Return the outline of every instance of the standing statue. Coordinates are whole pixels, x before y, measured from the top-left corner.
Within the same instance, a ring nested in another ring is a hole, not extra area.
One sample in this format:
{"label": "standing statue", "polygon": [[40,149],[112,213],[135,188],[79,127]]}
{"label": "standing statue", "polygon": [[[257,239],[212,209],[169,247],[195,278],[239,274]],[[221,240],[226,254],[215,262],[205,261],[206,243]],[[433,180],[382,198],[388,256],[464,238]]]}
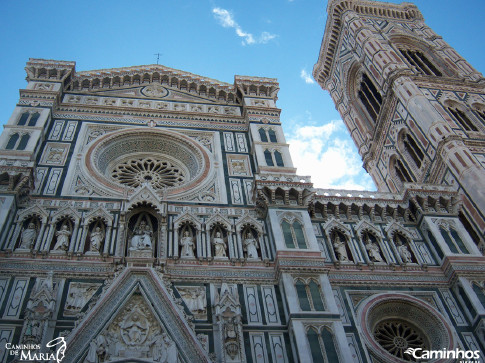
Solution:
{"label": "standing statue", "polygon": [[408,248],[406,244],[404,244],[400,241],[398,241],[396,242],[398,251],[401,258],[404,263],[408,263],[412,262],[412,257],[411,253]]}
{"label": "standing statue", "polygon": [[27,228],[22,232],[21,237],[21,244],[19,248],[26,249],[30,249],[34,247],[35,239],[36,241],[37,234],[34,223],[30,222]]}
{"label": "standing statue", "polygon": [[194,257],[194,242],[192,237],[190,236],[188,231],[186,230],[184,233],[184,235],[181,240],[181,247],[182,245],[181,256],[183,258],[190,257]]}
{"label": "standing statue", "polygon": [[377,243],[371,241],[371,239],[366,236],[367,242],[366,247],[370,260],[376,262],[384,262],[380,252],[380,249]]}
{"label": "standing statue", "polygon": [[66,251],[68,249],[69,245],[69,239],[71,235],[71,233],[68,229],[68,227],[65,223],[57,233],[56,231],[57,241],[54,247],[54,250],[62,250]]}
{"label": "standing statue", "polygon": [[257,250],[258,246],[258,242],[254,239],[252,234],[250,233],[252,232],[247,232],[246,237],[243,242],[244,252],[245,250],[247,254],[247,258],[251,259],[255,259],[259,258],[258,252]]}
{"label": "standing statue", "polygon": [[90,250],[94,252],[99,252],[100,250],[101,244],[104,239],[105,236],[103,232],[100,227],[96,227],[94,232],[91,233],[90,240]]}
{"label": "standing statue", "polygon": [[214,245],[215,249],[215,257],[227,257],[226,252],[226,245],[223,238],[222,239],[221,234],[220,232],[216,232],[216,234],[213,240],[212,244]]}
{"label": "standing statue", "polygon": [[334,240],[333,246],[335,250],[335,252],[339,261],[343,262],[345,261],[349,261],[345,244],[345,242],[340,240],[340,238],[338,234],[337,234]]}

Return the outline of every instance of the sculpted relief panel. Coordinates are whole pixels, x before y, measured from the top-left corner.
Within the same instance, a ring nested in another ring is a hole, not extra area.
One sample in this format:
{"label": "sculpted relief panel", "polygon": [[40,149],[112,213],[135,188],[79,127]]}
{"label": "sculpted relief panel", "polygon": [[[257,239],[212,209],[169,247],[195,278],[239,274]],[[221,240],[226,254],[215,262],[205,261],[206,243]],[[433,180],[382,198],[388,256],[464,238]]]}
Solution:
{"label": "sculpted relief panel", "polygon": [[162,327],[143,298],[139,295],[135,295],[131,299],[108,327],[92,340],[84,362],[87,363],[96,363],[112,361],[125,358],[140,359],[145,359],[153,362],[168,363],[176,363],[178,360],[178,354],[176,345],[167,333]]}

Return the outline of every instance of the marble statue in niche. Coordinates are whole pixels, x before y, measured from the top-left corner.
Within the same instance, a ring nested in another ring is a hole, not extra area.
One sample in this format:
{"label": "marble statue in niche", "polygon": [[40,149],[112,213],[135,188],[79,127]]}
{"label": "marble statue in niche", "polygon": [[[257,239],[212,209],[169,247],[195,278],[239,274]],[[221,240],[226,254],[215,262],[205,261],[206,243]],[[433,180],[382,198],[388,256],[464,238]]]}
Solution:
{"label": "marble statue in niche", "polygon": [[152,248],[152,243],[151,241],[153,234],[152,228],[148,225],[142,220],[139,225],[134,231],[133,236],[131,240],[131,245],[130,250],[146,250]]}
{"label": "marble statue in niche", "polygon": [[19,248],[24,249],[30,249],[34,247],[34,245],[37,235],[37,233],[34,222],[30,222],[27,228],[22,232],[21,237],[21,243]]}
{"label": "marble statue in niche", "polygon": [[103,232],[99,226],[97,226],[91,234],[90,239],[90,251],[95,252],[100,252],[101,245],[104,240],[105,236],[104,232]]}
{"label": "marble statue in niche", "polygon": [[185,230],[185,231],[180,243],[182,247],[180,257],[183,258],[189,258],[194,257],[194,249],[195,245],[194,243],[194,239],[190,234],[188,230]]}
{"label": "marble statue in niche", "polygon": [[345,244],[345,240],[343,241],[341,240],[339,235],[337,234],[336,233],[333,243],[334,250],[337,257],[340,262],[344,262],[349,261]]}
{"label": "marble statue in niche", "polygon": [[214,238],[213,239],[212,244],[214,245],[215,253],[215,257],[217,257],[222,258],[227,257],[226,250],[226,244],[222,236],[220,231],[217,231]]}
{"label": "marble statue in niche", "polygon": [[396,241],[397,249],[401,258],[404,263],[408,263],[412,262],[412,256],[406,244],[404,244],[399,240]]}
{"label": "marble statue in niche", "polygon": [[365,247],[368,253],[369,257],[370,260],[374,262],[384,262],[383,258],[380,251],[379,245],[374,241],[372,239],[368,234],[364,234],[364,239]]}
{"label": "marble statue in niche", "polygon": [[247,254],[247,258],[250,259],[257,259],[259,258],[258,251],[258,243],[256,239],[255,239],[250,231],[248,231],[245,236],[245,238],[243,242],[243,246],[244,250]]}
{"label": "marble statue in niche", "polygon": [[57,241],[53,249],[54,250],[62,250],[66,251],[68,249],[71,233],[67,225],[68,224],[63,224],[60,230],[56,232],[57,240]]}

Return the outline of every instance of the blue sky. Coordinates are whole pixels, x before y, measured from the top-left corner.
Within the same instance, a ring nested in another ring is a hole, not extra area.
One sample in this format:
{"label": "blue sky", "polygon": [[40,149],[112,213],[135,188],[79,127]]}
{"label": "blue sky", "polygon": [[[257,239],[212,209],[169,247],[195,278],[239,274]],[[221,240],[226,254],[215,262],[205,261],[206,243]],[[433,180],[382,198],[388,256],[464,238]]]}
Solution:
{"label": "blue sky", "polygon": [[[26,86],[24,65],[29,57],[75,61],[77,71],[151,64],[156,63],[155,53],[161,53],[160,64],[231,83],[235,74],[278,78],[280,85],[278,107],[282,109],[281,117],[294,162],[299,175],[311,175],[316,187],[376,190],[370,178],[361,167],[361,161],[328,94],[308,78],[317,59],[326,20],[326,0],[269,0],[265,1],[205,0],[182,1],[178,0],[130,1],[119,0],[90,1],[17,0],[0,2],[0,47],[3,51],[0,64],[3,71],[3,86],[0,90],[0,120],[3,125],[9,118],[18,99],[18,89]],[[418,0],[414,3],[420,8],[428,24],[475,67],[481,72],[485,72],[485,33],[482,28],[485,0]]]}

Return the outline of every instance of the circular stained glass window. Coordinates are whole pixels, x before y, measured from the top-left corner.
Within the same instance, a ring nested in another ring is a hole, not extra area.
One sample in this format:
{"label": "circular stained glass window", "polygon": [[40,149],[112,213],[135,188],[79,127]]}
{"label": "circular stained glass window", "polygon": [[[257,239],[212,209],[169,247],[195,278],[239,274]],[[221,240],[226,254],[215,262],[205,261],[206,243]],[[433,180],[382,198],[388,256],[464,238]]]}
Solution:
{"label": "circular stained glass window", "polygon": [[400,320],[392,319],[394,320],[386,320],[378,323],[374,330],[374,336],[377,342],[386,350],[393,355],[401,359],[409,361],[416,361],[411,354],[404,353],[409,348],[427,350],[429,345],[426,340],[425,335],[420,330],[410,323]]}
{"label": "circular stained glass window", "polygon": [[112,170],[111,174],[112,178],[121,183],[133,188],[136,188],[146,183],[150,184],[155,189],[162,189],[166,187],[173,187],[184,184],[186,176],[182,169],[173,164],[170,161],[149,157],[144,158],[136,158],[127,160],[119,164]]}

